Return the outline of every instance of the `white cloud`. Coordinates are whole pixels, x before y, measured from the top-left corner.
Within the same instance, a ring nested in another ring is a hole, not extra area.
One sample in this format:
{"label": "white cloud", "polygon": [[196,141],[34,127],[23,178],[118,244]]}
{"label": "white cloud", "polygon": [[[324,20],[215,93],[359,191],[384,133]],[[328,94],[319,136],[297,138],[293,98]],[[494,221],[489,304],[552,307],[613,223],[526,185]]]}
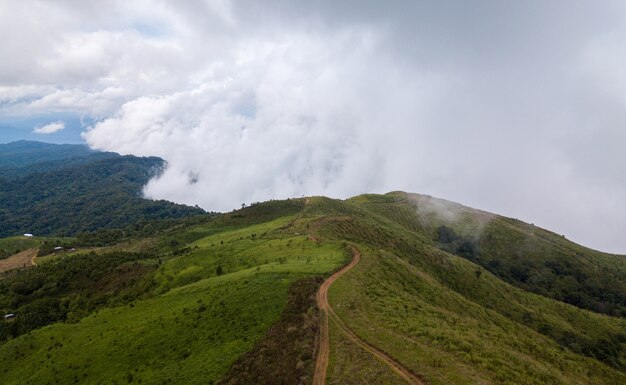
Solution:
{"label": "white cloud", "polygon": [[65,127],[65,123],[61,121],[56,121],[58,122],[53,122],[42,126],[38,126],[33,129],[33,132],[37,134],[52,134],[60,131],[64,129]]}
{"label": "white cloud", "polygon": [[[149,197],[163,197],[216,210],[229,210],[245,202],[305,194],[346,195],[374,189],[386,167],[371,153],[384,137],[398,135],[406,128],[399,125],[388,128],[387,136],[376,129],[382,117],[390,118],[389,113],[398,106],[396,97],[407,88],[418,88],[422,85],[400,79],[391,71],[386,71],[384,85],[369,79],[367,67],[378,61],[371,30],[340,31],[331,42],[320,37],[295,35],[270,41],[251,40],[241,43],[225,56],[218,74],[206,75],[203,84],[193,89],[164,96],[139,98],[125,104],[116,116],[101,121],[83,135],[88,143],[97,148],[144,155],[159,155],[168,160],[170,166],[161,177],[149,183],[145,191]],[[423,79],[424,86],[433,86],[428,79]],[[378,110],[381,118],[371,114]]]}

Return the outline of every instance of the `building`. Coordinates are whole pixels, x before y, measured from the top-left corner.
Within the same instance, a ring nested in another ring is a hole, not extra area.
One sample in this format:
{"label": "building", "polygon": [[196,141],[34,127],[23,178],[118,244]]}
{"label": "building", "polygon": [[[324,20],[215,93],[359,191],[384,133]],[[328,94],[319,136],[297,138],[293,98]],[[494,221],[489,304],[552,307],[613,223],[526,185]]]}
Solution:
{"label": "building", "polygon": [[33,237],[33,234],[29,233],[24,233],[23,236],[29,238]]}

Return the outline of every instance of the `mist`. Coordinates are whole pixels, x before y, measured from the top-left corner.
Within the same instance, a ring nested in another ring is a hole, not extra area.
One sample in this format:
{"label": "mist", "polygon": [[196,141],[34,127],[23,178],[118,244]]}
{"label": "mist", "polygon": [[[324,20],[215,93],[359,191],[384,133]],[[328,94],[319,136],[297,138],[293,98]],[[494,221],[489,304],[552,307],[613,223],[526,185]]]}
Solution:
{"label": "mist", "polygon": [[625,145],[626,55],[626,9],[622,2],[532,1],[515,4],[490,1],[465,2],[371,1],[270,2],[221,0],[174,3],[162,1],[118,1],[104,7],[96,1],[45,3],[7,0],[0,5],[0,31],[14,40],[0,44],[0,55],[13,58],[0,63],[0,122],[22,116],[69,114],[85,118],[82,137],[92,148],[128,154],[159,156],[167,160],[167,169],[144,188],[144,196],[200,206],[207,210],[226,211],[250,202],[306,195],[326,195],[340,199],[362,193],[401,190],[433,195],[477,208],[521,219],[563,234],[579,243],[609,252],[626,252],[626,170]]}

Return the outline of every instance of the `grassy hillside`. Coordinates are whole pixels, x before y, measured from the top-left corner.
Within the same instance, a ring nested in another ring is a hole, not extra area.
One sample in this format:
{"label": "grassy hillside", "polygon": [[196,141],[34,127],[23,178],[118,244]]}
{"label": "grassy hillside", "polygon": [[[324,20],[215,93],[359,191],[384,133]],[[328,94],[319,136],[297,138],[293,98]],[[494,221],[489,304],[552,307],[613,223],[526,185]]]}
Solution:
{"label": "grassy hillside", "polygon": [[[451,278],[440,280],[435,276],[425,274],[408,261],[395,255],[367,251],[361,264],[346,280],[338,281],[330,297],[342,319],[349,324],[358,335],[392,355],[406,366],[426,379],[429,384],[473,384],[478,383],[543,384],[588,384],[592,383],[619,384],[626,378],[623,372],[623,347],[619,357],[621,368],[615,368],[585,356],[581,352],[566,348],[554,338],[530,327],[524,321],[524,312],[541,317],[543,328],[558,328],[576,338],[578,332],[595,334],[589,339],[605,342],[624,331],[624,322],[565,308],[565,306],[506,287],[485,273],[477,280],[470,270],[466,275],[468,290],[479,285],[488,287],[479,295],[455,290],[446,282]],[[469,269],[465,262],[448,260],[457,277]],[[355,365],[338,357],[336,366]]]}
{"label": "grassy hillside", "polygon": [[418,194],[392,193],[382,196],[367,195],[353,198],[351,202],[388,219],[413,232],[425,235],[429,239],[434,240],[439,248],[467,259],[478,264],[504,280],[521,288],[583,308],[611,315],[626,316],[626,257],[603,253],[580,246],[567,240],[562,236],[523,222],[472,209],[455,203]]}
{"label": "grassy hillside", "polygon": [[[513,288],[474,264],[456,256],[438,250],[435,243],[426,241],[422,236],[412,236],[409,228],[420,229],[418,220],[411,226],[380,214],[383,209],[357,212],[355,206],[342,209],[344,213],[352,211],[352,215],[321,219],[326,227],[325,234],[340,237],[362,245],[366,251],[364,260],[352,274],[358,278],[338,281],[331,291],[331,301],[341,306],[334,308],[362,337],[398,357],[406,356],[406,365],[421,374],[431,383],[560,383],[621,383],[624,378],[626,324],[623,319],[602,316]],[[327,212],[336,211],[337,201],[322,202]],[[367,198],[359,197],[355,205],[362,209]],[[557,368],[553,374],[548,368],[553,366]],[[611,273],[620,274],[617,266]],[[375,200],[388,200],[377,196]]]}
{"label": "grassy hillside", "polygon": [[[296,232],[290,202],[285,202],[284,209],[272,204],[274,216],[262,207],[250,209],[201,224],[194,224],[172,231],[163,243],[147,243],[144,250],[134,260],[111,262],[115,247],[85,250],[9,279],[0,287],[6,299],[20,295],[18,282],[31,282],[32,274],[52,275],[70,269],[62,265],[75,266],[73,279],[63,280],[76,289],[56,292],[57,301],[75,303],[79,310],[65,315],[66,322],[58,322],[9,340],[0,347],[0,371],[3,384],[46,383],[104,383],[118,384],[134,382],[194,384],[215,382],[226,375],[235,361],[254,346],[280,317],[289,301],[290,287],[303,279],[321,275],[338,267],[345,259],[343,247],[334,241],[320,244]],[[113,278],[112,273],[147,265],[152,270],[114,287],[103,283]],[[310,368],[314,356],[311,338],[315,336],[309,330],[307,342],[312,346],[293,359]],[[17,319],[3,323],[4,328],[25,322],[22,310],[11,307],[15,300],[4,304],[4,311],[18,313]],[[40,288],[28,288],[31,296],[48,287],[44,281]],[[85,262],[100,265],[98,269],[82,266]],[[108,286],[110,290],[93,290]],[[140,239],[129,243],[141,243]],[[184,239],[193,240],[184,244]]]}
{"label": "grassy hillside", "polygon": [[[384,195],[366,195],[343,201],[320,197],[268,202],[214,218],[197,218],[173,224],[83,235],[83,246],[72,254],[54,256],[39,267],[11,275],[0,281],[0,305],[3,311],[17,313],[17,318],[0,322],[2,330],[13,330],[10,338],[0,345],[0,377],[2,384],[129,384],[209,384],[311,384],[320,316],[313,304],[313,294],[323,278],[347,262],[352,245],[361,251],[361,261],[331,286],[328,300],[341,321],[361,340],[378,348],[430,384],[621,384],[626,382],[626,321],[619,313],[603,314],[569,304],[551,292],[538,293],[540,285],[507,279],[478,258],[496,260],[508,267],[507,256],[521,245],[513,241],[527,224],[447,203],[436,212],[431,205],[418,209],[425,197],[396,193]],[[403,384],[403,380],[331,322],[327,384]],[[623,279],[622,258],[590,251],[542,229],[524,233],[533,247],[524,250],[527,260],[544,264],[562,260],[577,267],[579,259],[587,261],[583,271],[589,279],[600,280],[599,271],[615,283]],[[58,302],[57,317],[29,329],[26,323],[29,306],[45,300]],[[576,290],[587,290],[583,279]],[[615,294],[624,295],[618,285]]]}

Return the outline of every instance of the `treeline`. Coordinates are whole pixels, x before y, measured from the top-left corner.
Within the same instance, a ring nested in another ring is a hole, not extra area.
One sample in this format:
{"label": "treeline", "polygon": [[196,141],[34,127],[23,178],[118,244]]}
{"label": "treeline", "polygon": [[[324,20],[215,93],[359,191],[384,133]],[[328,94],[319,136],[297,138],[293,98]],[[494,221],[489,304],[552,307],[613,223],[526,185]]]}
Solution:
{"label": "treeline", "polygon": [[[75,245],[82,247],[99,247],[108,246],[133,239],[137,239],[158,236],[165,238],[167,233],[168,239],[180,234],[182,228],[199,224],[204,223],[219,215],[219,213],[209,212],[202,215],[198,215],[191,217],[146,221],[142,221],[120,228],[116,228],[110,229],[106,228],[85,232],[81,232],[76,235]],[[203,236],[201,232],[199,236]]]}

